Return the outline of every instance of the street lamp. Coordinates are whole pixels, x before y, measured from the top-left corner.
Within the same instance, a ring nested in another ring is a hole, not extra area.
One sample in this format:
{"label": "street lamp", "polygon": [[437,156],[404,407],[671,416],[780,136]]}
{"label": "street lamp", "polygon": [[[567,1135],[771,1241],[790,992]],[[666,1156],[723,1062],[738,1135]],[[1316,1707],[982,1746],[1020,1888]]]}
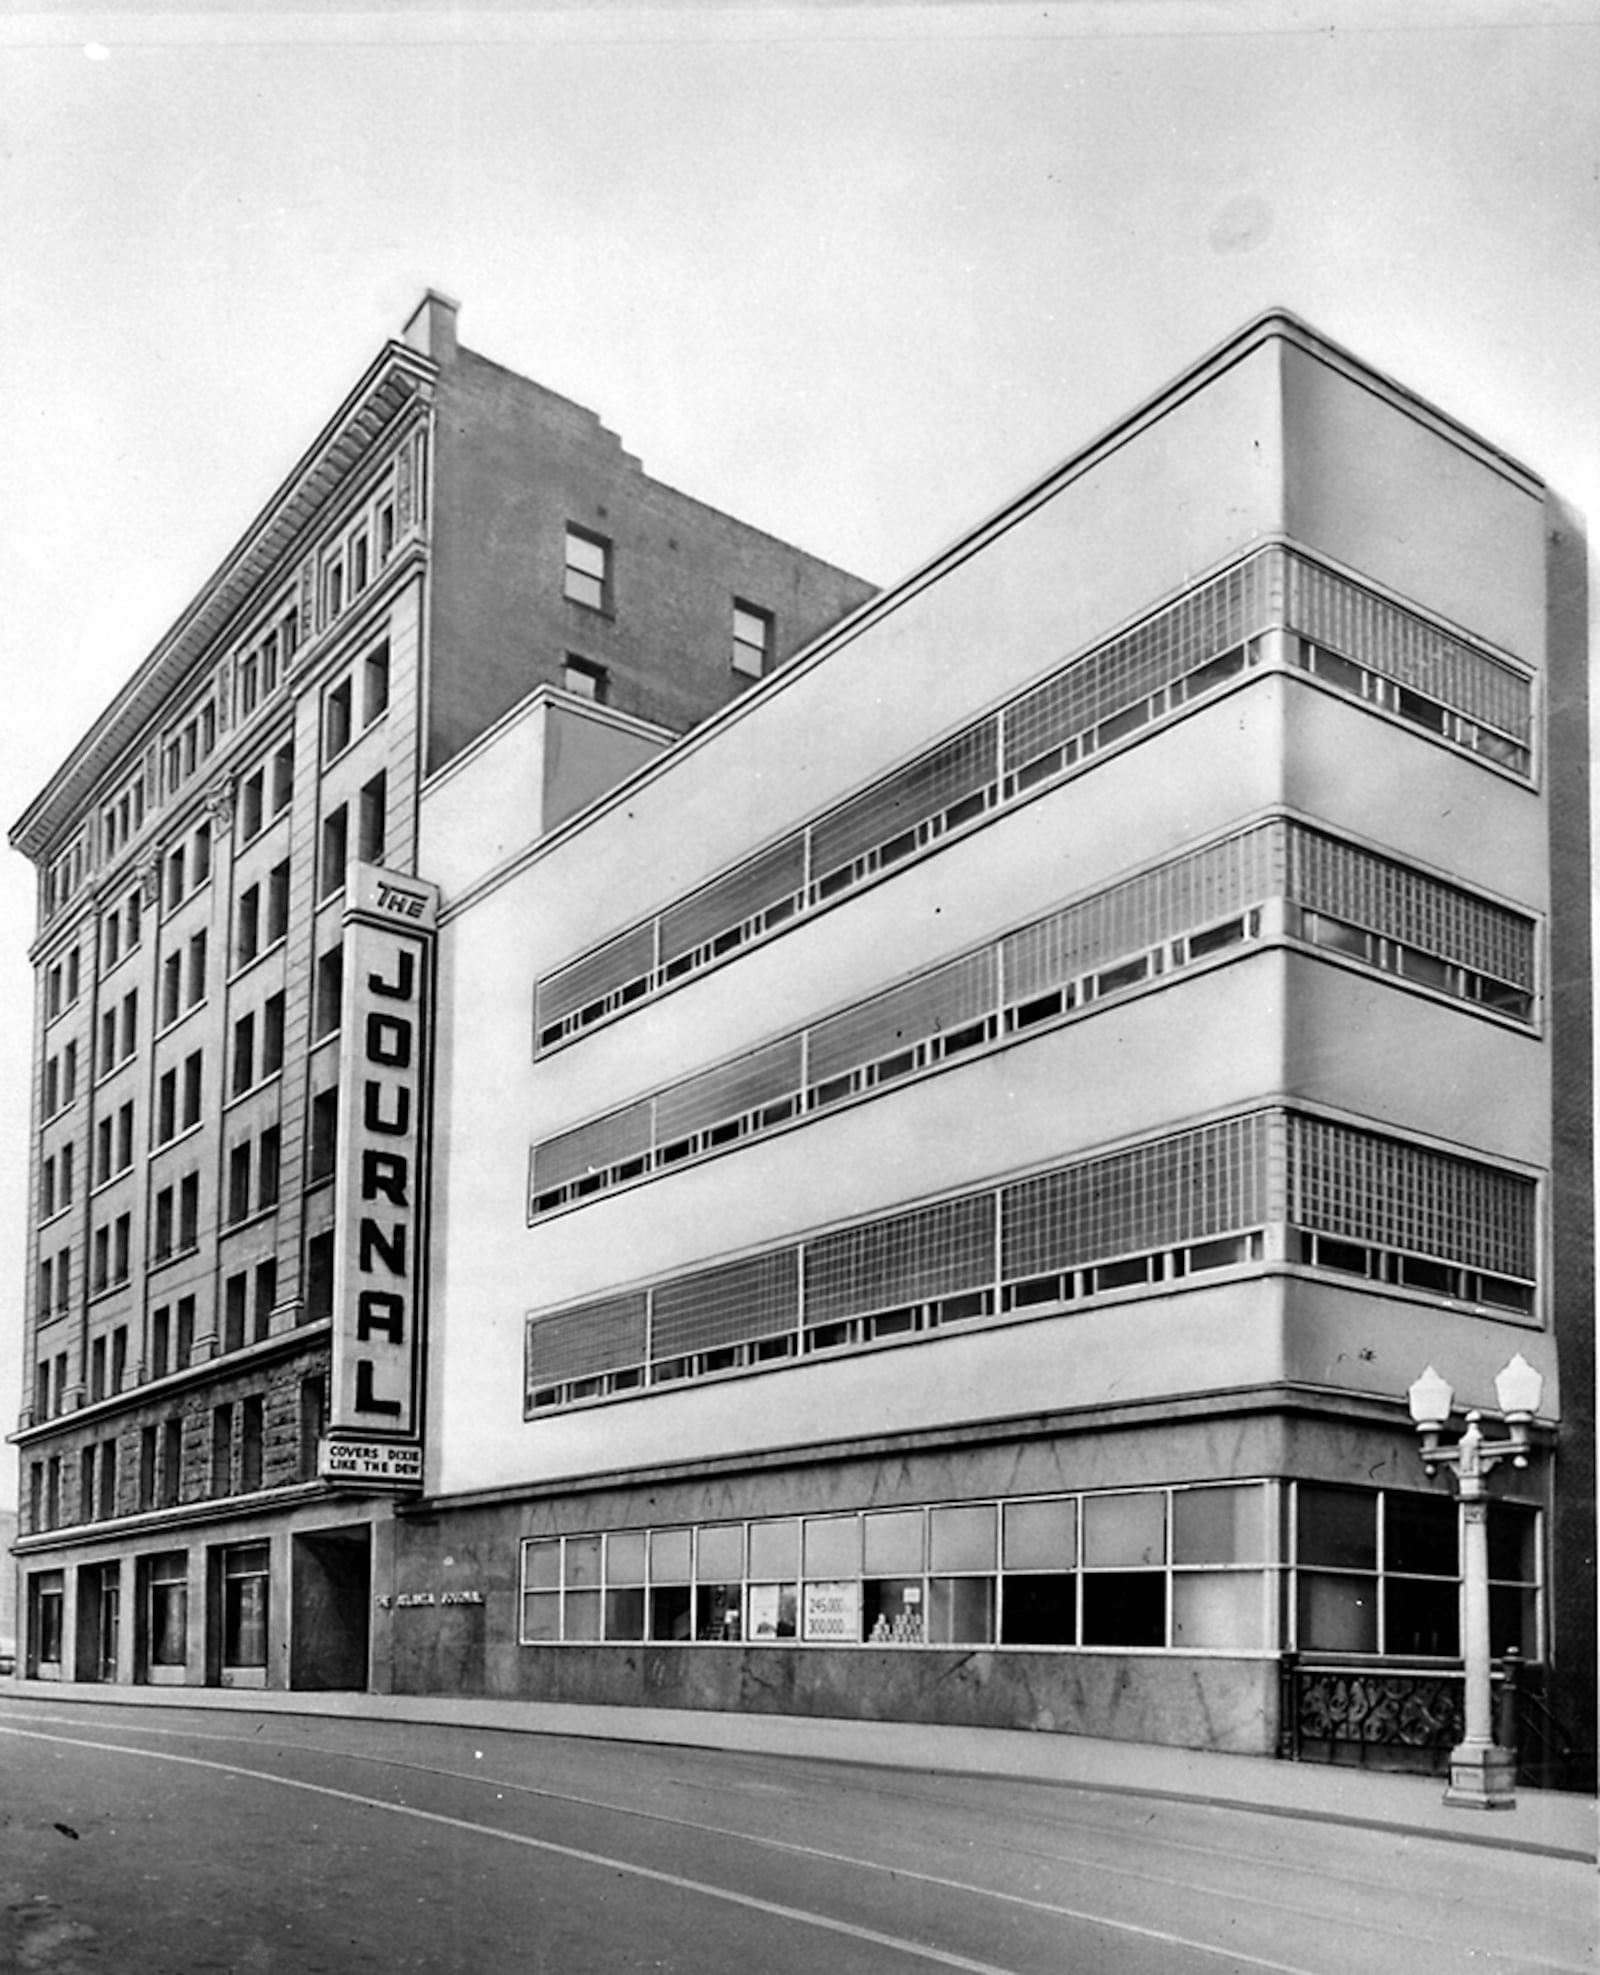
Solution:
{"label": "street lamp", "polygon": [[1446,1803],[1480,1809],[1514,1809],[1515,1753],[1494,1743],[1491,1725],[1490,1654],[1487,1525],[1487,1477],[1494,1467],[1508,1458],[1516,1468],[1526,1468],[1530,1450],[1529,1426],[1540,1404],[1543,1376],[1518,1353],[1494,1381],[1507,1436],[1490,1440],[1483,1435],[1479,1411],[1470,1411],[1455,1446],[1441,1446],[1441,1435],[1450,1417],[1453,1395],[1450,1385],[1430,1364],[1408,1390],[1409,1410],[1420,1437],[1423,1466],[1430,1478],[1441,1465],[1455,1471],[1459,1491],[1464,1583],[1463,1652],[1465,1667],[1465,1737],[1451,1752]]}

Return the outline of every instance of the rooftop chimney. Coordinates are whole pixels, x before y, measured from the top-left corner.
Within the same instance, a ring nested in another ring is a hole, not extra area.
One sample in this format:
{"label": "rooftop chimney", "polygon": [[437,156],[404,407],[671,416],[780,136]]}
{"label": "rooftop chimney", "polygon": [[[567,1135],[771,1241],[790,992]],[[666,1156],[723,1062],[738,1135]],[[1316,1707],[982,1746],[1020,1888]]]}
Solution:
{"label": "rooftop chimney", "polygon": [[410,347],[441,363],[448,363],[456,354],[456,320],[459,302],[429,288],[402,331],[402,340]]}

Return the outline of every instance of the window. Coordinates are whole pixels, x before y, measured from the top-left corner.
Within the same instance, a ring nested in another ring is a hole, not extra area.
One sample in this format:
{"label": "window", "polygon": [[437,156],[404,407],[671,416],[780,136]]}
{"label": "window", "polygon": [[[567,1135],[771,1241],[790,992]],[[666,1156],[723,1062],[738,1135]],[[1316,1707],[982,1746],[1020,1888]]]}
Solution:
{"label": "window", "polygon": [[74,1193],[75,1148],[70,1142],[62,1146],[59,1156],[59,1204],[64,1209],[72,1203]]}
{"label": "window", "polygon": [[261,949],[261,891],[258,883],[241,890],[236,913],[235,966],[243,966],[256,958]]}
{"label": "window", "polygon": [[248,843],[261,831],[264,821],[265,785],[265,768],[259,768],[244,779],[240,790],[239,811],[241,842]]}
{"label": "window", "polygon": [[178,1217],[177,1238],[179,1249],[188,1250],[198,1246],[199,1222],[199,1175],[192,1172],[181,1179],[178,1190]]}
{"label": "window", "polygon": [[162,1422],[161,1493],[161,1506],[173,1506],[179,1501],[182,1494],[183,1423],[180,1417],[170,1417]]}
{"label": "window", "polygon": [[343,980],[343,945],[339,944],[320,955],[316,964],[314,1010],[314,1037],[319,1039],[339,1029],[341,1021]]}
{"label": "window", "polygon": [[308,1238],[305,1250],[305,1321],[313,1322],[329,1318],[332,1313],[334,1238],[332,1231],[324,1231]]}
{"label": "window", "polygon": [[157,1089],[156,1123],[155,1144],[165,1144],[177,1134],[177,1069],[166,1070],[159,1078]]}
{"label": "window", "polygon": [[102,923],[101,966],[106,973],[115,967],[121,956],[121,943],[122,923],[120,909],[105,914]]}
{"label": "window", "polygon": [[265,1669],[267,1659],[267,1636],[269,1597],[269,1545],[263,1543],[225,1547],[221,1554],[222,1608],[222,1662],[225,1669]]}
{"label": "window", "polygon": [[285,993],[280,991],[268,998],[262,1009],[261,1063],[260,1072],[263,1079],[281,1070],[284,1054],[285,1012]]}
{"label": "window", "polygon": [[66,1044],[61,1059],[60,1095],[62,1109],[75,1102],[78,1052],[76,1040]]}
{"label": "window", "polygon": [[273,757],[271,768],[271,816],[276,817],[288,807],[292,799],[294,779],[294,746],[291,740],[278,749]]}
{"label": "window", "polygon": [[170,1346],[170,1306],[160,1306],[152,1311],[150,1322],[148,1360],[148,1371],[151,1379],[160,1379],[167,1375]]}
{"label": "window", "polygon": [[326,815],[322,825],[318,898],[327,898],[341,889],[346,881],[346,867],[348,859],[348,805],[341,804]]}
{"label": "window", "polygon": [[152,1242],[152,1260],[159,1263],[169,1258],[174,1251],[175,1207],[175,1189],[169,1185],[156,1193],[154,1204]]}
{"label": "window", "polygon": [[[1150,1649],[1265,1650],[1273,1636],[1277,1572],[1268,1552],[1270,1484],[1253,1482],[911,1506],[761,1520],[527,1539],[522,1556],[522,1641],[785,1642],[806,1646],[897,1648],[965,1646],[1060,1647],[1096,1642]],[[1513,1529],[1504,1540],[1507,1585],[1536,1585],[1530,1550]]]}
{"label": "window", "polygon": [[273,945],[285,937],[288,925],[289,909],[289,861],[284,860],[269,872],[267,884],[265,926],[266,945]]}
{"label": "window", "polygon": [[153,1509],[156,1501],[157,1467],[159,1440],[158,1429],[152,1425],[140,1428],[137,1507],[141,1513]]}
{"label": "window", "polygon": [[277,1272],[275,1259],[267,1258],[256,1265],[254,1276],[254,1302],[253,1337],[255,1341],[263,1341],[270,1335],[272,1314],[276,1301],[276,1284]]}
{"label": "window", "polygon": [[93,1340],[90,1351],[89,1399],[92,1404],[107,1397],[106,1386],[106,1341],[103,1336]]}
{"label": "window", "polygon": [[123,999],[121,1011],[120,1055],[125,1060],[135,1053],[138,1037],[138,993],[136,989],[129,992]]}
{"label": "window", "polygon": [[164,957],[162,970],[160,1012],[160,1023],[164,1029],[177,1020],[182,1008],[182,980],[183,958],[181,951],[173,951]]}
{"label": "window", "polygon": [[743,677],[759,678],[771,667],[773,646],[773,620],[770,613],[736,600],[733,606],[732,649],[732,669]]}
{"label": "window", "polygon": [[108,1008],[101,1014],[99,1036],[99,1073],[103,1076],[116,1066],[117,1059],[117,1039],[118,1031],[116,1009]]}
{"label": "window", "polygon": [[222,1348],[225,1353],[240,1350],[246,1341],[249,1281],[247,1273],[241,1272],[228,1277],[224,1283]]}
{"label": "window", "polygon": [[252,1210],[251,1183],[252,1147],[246,1142],[231,1147],[228,1160],[228,1218],[231,1224],[248,1218]]}
{"label": "window", "polygon": [[393,552],[396,535],[394,506],[392,501],[383,504],[378,513],[378,529],[377,554],[380,568],[386,564]]}
{"label": "window", "polygon": [[575,696],[597,703],[605,703],[608,695],[608,674],[605,667],[573,654],[568,654],[564,663],[563,684],[566,690]]}
{"label": "window", "polygon": [[311,1102],[308,1180],[314,1182],[329,1177],[333,1172],[337,1146],[338,1092],[335,1087],[315,1093]]}
{"label": "window", "polygon": [[209,879],[211,871],[212,845],[212,826],[208,823],[202,823],[197,829],[193,840],[191,886],[196,887]]}
{"label": "window", "polygon": [[194,934],[188,942],[188,967],[189,981],[187,1006],[192,1007],[198,1005],[206,996],[207,932],[201,930]]}
{"label": "window", "polygon": [[[186,1664],[188,1617],[187,1555],[182,1551],[155,1556],[142,1566],[145,1579],[145,1627],[150,1666],[180,1668]],[[176,1459],[163,1464],[163,1494],[165,1506],[178,1501]],[[166,1422],[168,1434],[181,1425],[176,1421]]]}
{"label": "window", "polygon": [[[1360,1491],[1300,1484],[1296,1492],[1296,1615],[1300,1650],[1374,1652],[1403,1657],[1456,1657],[1459,1651],[1458,1518],[1450,1497]],[[1491,1651],[1498,1656],[1513,1646],[1529,1658],[1538,1658],[1538,1516],[1533,1510],[1497,1500],[1489,1507]]]}
{"label": "window", "polygon": [[176,1306],[176,1316],[175,1369],[184,1369],[189,1363],[193,1353],[196,1318],[196,1298],[191,1295],[180,1298]]}
{"label": "window", "polygon": [[363,591],[369,579],[369,543],[364,531],[352,537],[348,546],[348,566],[350,581],[350,594],[352,599]]}
{"label": "window", "polygon": [[318,1376],[302,1380],[299,1393],[299,1477],[303,1480],[315,1479],[318,1472],[321,1442],[326,1419],[326,1393],[323,1377]]}
{"label": "window", "polygon": [[99,1464],[99,1489],[98,1512],[100,1520],[111,1520],[117,1512],[118,1447],[116,1440],[108,1439],[101,1444]]}
{"label": "window", "polygon": [[[40,1170],[39,1211],[39,1220],[48,1220],[57,1212],[57,1163],[53,1155],[44,1159]],[[47,1295],[43,1300],[45,1308],[49,1306],[49,1299]]]}
{"label": "window", "polygon": [[119,1107],[116,1119],[114,1158],[114,1170],[119,1173],[127,1170],[133,1164],[134,1118],[134,1103],[130,1100]]}
{"label": "window", "polygon": [[234,1024],[233,1037],[231,1091],[236,1096],[247,1091],[255,1081],[255,1041],[256,1017],[253,1011],[239,1017]]}
{"label": "window", "polygon": [[327,692],[324,701],[324,758],[330,761],[348,747],[352,737],[352,679],[348,675],[340,684]]}
{"label": "window", "polygon": [[336,619],[344,607],[345,595],[345,571],[342,555],[333,555],[325,562],[323,572],[323,621],[325,625]]}
{"label": "window", "polygon": [[[59,1571],[33,1573],[28,1580],[29,1659],[35,1665],[60,1666],[63,1656],[64,1573]],[[59,1515],[47,1509],[46,1526],[55,1527]],[[53,1464],[59,1468],[59,1456]]]}
{"label": "window", "polygon": [[382,864],[386,840],[386,774],[381,772],[360,790],[358,808],[358,841],[357,856],[360,861],[372,864]]}
{"label": "window", "polygon": [[201,1109],[202,1087],[203,1052],[197,1051],[186,1058],[183,1067],[183,1098],[181,1124],[185,1130],[199,1123]]}
{"label": "window", "polygon": [[111,1176],[113,1159],[113,1119],[108,1116],[100,1119],[96,1126],[95,1185],[104,1185]]}
{"label": "window", "polygon": [[257,1161],[257,1207],[264,1210],[276,1204],[279,1196],[280,1176],[280,1127],[273,1125],[263,1132],[259,1141]]}
{"label": "window", "polygon": [[390,657],[388,645],[384,643],[366,657],[362,666],[363,692],[362,704],[363,724],[369,725],[385,713],[389,705],[390,687]]}
{"label": "window", "polygon": [[240,1433],[240,1488],[243,1493],[260,1489],[263,1481],[264,1429],[264,1400],[259,1396],[248,1396],[241,1402]]}
{"label": "window", "polygon": [[232,1490],[233,1407],[230,1402],[212,1408],[211,1421],[209,1491],[214,1496],[227,1496]]}
{"label": "window", "polygon": [[603,611],[610,609],[611,577],[611,544],[603,538],[588,534],[568,524],[565,539],[564,593],[567,598],[592,609]]}
{"label": "window", "polygon": [[168,912],[180,903],[184,895],[186,851],[181,845],[168,855],[165,870],[164,904]]}

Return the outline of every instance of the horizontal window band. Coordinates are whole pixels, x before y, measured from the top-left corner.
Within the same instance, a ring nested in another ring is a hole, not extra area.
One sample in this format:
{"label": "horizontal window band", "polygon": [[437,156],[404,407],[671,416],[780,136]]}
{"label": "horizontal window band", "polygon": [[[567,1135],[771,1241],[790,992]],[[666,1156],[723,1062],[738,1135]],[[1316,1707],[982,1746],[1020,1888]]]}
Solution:
{"label": "horizontal window band", "polygon": [[784,1358],[909,1339],[974,1318],[1077,1306],[1100,1296],[1185,1283],[1214,1270],[1292,1264],[1502,1313],[1535,1313],[1536,1186],[1521,1175],[1310,1115],[1276,1109],[1256,1111],[877,1220],[815,1233],[796,1243],[598,1302],[527,1320],[529,1411],[611,1395],[605,1379],[649,1365],[670,1365],[673,1382],[752,1368]]}
{"label": "horizontal window band", "polygon": [[652,919],[612,939],[536,983],[536,1049],[554,1049],[646,997],[662,993],[754,939],[759,939],[1066,774],[1098,752],[1162,722],[1268,660],[1261,638],[1274,628],[1292,633],[1289,663],[1424,732],[1525,777],[1531,773],[1532,683],[1511,667],[1283,547],[1256,554],[1014,700]]}
{"label": "horizontal window band", "polygon": [[[1524,1025],[1534,1021],[1535,927],[1524,915],[1298,822],[1282,819],[1261,824],[1110,888],[802,1030],[533,1147],[529,1215],[533,1220],[577,1206],[610,1188],[653,1176],[911,1076],[927,1074],[967,1051],[1080,1015],[1108,996],[1127,993],[1262,938],[1265,927]],[[1154,932],[1163,937],[1131,954],[1129,944]],[[1099,955],[1112,963],[1080,971]]]}

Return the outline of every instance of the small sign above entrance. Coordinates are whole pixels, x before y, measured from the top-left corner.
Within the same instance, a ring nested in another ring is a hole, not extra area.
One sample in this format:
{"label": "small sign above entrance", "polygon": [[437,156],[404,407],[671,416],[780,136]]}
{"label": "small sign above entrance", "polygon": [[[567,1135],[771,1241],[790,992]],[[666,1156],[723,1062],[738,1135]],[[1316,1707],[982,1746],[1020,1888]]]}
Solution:
{"label": "small sign above entrance", "polygon": [[423,1478],[422,1450],[420,1446],[355,1439],[340,1436],[327,1438],[321,1444],[319,1471],[321,1478],[335,1482],[382,1483],[420,1488]]}

